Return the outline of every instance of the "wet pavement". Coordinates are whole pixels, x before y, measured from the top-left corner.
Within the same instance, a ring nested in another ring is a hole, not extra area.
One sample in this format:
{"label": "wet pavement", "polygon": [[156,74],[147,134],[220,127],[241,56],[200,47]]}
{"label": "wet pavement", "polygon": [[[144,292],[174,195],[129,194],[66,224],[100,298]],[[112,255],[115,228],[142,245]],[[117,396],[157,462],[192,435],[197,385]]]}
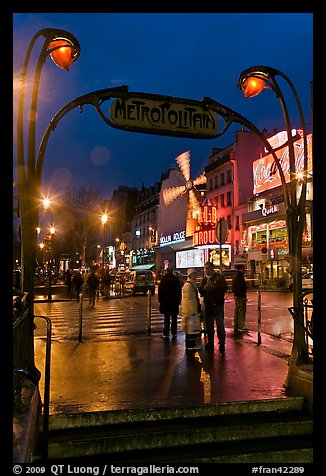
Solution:
{"label": "wet pavement", "polygon": [[[224,355],[219,355],[217,337],[214,351],[208,353],[204,348],[204,336],[202,340],[202,349],[198,351],[185,352],[184,333],[179,330],[177,340],[163,340],[158,333],[151,335],[127,335],[115,336],[105,340],[91,339],[79,342],[78,340],[52,341],[51,347],[50,396],[50,414],[74,412],[99,411],[210,403],[277,398],[286,398],[287,393],[284,387],[288,370],[288,360],[292,346],[291,342],[264,334],[261,335],[261,345],[258,345],[258,336],[256,332],[245,333],[235,336],[232,328],[227,327],[226,350]],[[35,357],[36,365],[41,372],[40,391],[43,400],[46,339],[38,336],[35,340]]]}

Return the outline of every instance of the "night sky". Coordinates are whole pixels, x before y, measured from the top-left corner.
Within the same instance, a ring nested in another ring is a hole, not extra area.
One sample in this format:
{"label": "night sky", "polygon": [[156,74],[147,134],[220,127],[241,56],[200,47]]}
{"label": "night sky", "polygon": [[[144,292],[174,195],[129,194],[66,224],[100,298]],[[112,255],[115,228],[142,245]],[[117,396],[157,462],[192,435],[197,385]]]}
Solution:
{"label": "night sky", "polygon": [[[199,100],[208,96],[238,112],[260,128],[284,130],[283,114],[280,105],[273,92],[267,90],[255,98],[245,99],[237,84],[240,73],[249,66],[268,65],[284,72],[294,83],[303,107],[308,130],[311,133],[311,82],[313,78],[313,13],[61,13],[17,13],[13,15],[14,135],[14,168],[16,155],[15,141],[17,112],[17,88],[27,47],[34,34],[40,29],[54,27],[70,31],[78,40],[81,46],[81,55],[68,72],[55,66],[48,57],[43,67],[38,102],[37,129],[37,147],[50,120],[61,107],[76,98],[92,91],[127,84],[130,92],[144,92]],[[85,186],[100,190],[103,198],[111,198],[113,190],[122,185],[133,187],[150,186],[159,181],[162,172],[175,165],[175,157],[186,150],[190,150],[192,179],[203,171],[213,147],[225,147],[234,141],[234,130],[241,128],[237,125],[219,139],[198,140],[128,132],[112,128],[103,121],[92,106],[85,106],[82,113],[77,109],[70,112],[61,120],[49,139],[43,172],[43,194],[58,192],[61,188]],[[285,81],[280,78],[279,83],[287,100],[293,128],[300,128],[299,116],[291,93]],[[31,66],[36,64],[43,39],[34,47]],[[29,71],[32,79],[35,70],[31,67]]]}

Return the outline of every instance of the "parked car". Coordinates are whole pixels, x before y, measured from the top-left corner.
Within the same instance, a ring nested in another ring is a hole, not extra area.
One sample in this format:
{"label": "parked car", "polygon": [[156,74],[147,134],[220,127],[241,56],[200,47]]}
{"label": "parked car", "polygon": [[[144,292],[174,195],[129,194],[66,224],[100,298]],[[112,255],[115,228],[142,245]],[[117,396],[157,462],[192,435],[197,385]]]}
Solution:
{"label": "parked car", "polygon": [[131,270],[128,279],[125,284],[125,289],[127,293],[134,295],[137,293],[141,293],[146,294],[148,290],[149,290],[153,296],[155,293],[155,284],[154,275],[152,271],[146,270]]}
{"label": "parked car", "polygon": [[[313,272],[309,272],[302,276],[302,287],[303,291],[313,289]],[[290,277],[289,290],[292,291],[293,287],[292,277],[291,279]]]}

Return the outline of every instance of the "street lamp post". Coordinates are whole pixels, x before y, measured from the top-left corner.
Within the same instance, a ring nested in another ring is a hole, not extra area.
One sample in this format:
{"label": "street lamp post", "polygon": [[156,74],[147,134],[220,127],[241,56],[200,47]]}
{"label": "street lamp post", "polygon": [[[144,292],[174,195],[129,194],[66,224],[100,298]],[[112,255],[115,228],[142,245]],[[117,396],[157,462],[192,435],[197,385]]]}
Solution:
{"label": "street lamp post", "polygon": [[103,239],[102,258],[102,277],[103,279],[105,260],[105,253],[106,235],[106,225],[108,220],[108,216],[107,213],[103,213],[101,217],[101,222],[103,226]]}
{"label": "street lamp post", "polygon": [[[38,213],[41,184],[41,174],[36,174],[35,153],[37,104],[39,85],[42,67],[48,54],[50,55],[55,64],[64,69],[69,70],[71,65],[78,57],[80,53],[80,46],[76,38],[68,32],[58,29],[43,29],[36,33],[30,42],[25,56],[21,78],[19,94],[17,120],[17,156],[19,209],[20,219],[21,241],[22,289],[29,294],[30,302],[29,325],[29,331],[24,340],[26,360],[25,364],[27,369],[39,378],[40,374],[34,363],[33,325],[34,313],[34,281],[35,261],[37,241],[36,228],[38,224]],[[41,36],[45,38],[38,60],[34,75],[29,117],[27,155],[25,161],[24,132],[24,110],[26,79],[30,56],[36,42]]]}
{"label": "street lamp post", "polygon": [[51,246],[52,250],[51,255],[49,260],[48,271],[49,275],[48,280],[49,278],[48,291],[48,301],[51,302],[52,300],[52,267],[53,261],[55,264],[55,255],[54,242],[54,238],[56,230],[54,226],[52,225],[49,227],[51,239]]}
{"label": "street lamp post", "polygon": [[[253,97],[257,95],[264,89],[272,89],[281,103],[287,134],[289,156],[290,174],[290,180],[289,184],[283,184],[284,193],[286,204],[286,219],[288,234],[289,257],[290,269],[293,279],[293,306],[296,318],[294,322],[294,339],[291,358],[291,361],[299,365],[309,362],[308,350],[305,342],[304,317],[302,298],[302,241],[305,222],[305,216],[307,181],[308,154],[306,125],[302,108],[297,92],[291,80],[282,72],[270,67],[264,66],[254,66],[243,71],[240,75],[238,83],[238,87],[244,92],[245,97]],[[300,175],[297,173],[295,160],[294,147],[294,139],[292,135],[292,129],[288,109],[284,97],[276,80],[276,76],[279,76],[287,82],[293,92],[299,112],[303,137],[304,152],[303,169]]]}

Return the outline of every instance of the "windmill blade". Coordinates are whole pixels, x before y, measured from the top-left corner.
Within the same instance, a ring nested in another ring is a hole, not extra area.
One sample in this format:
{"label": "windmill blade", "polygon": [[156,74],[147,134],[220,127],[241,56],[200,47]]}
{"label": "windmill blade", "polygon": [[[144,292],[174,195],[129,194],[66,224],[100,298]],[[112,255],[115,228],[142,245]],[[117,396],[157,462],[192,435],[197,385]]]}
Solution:
{"label": "windmill blade", "polygon": [[190,151],[187,151],[183,153],[176,157],[176,161],[178,164],[184,178],[186,182],[190,180]]}
{"label": "windmill blade", "polygon": [[207,180],[205,173],[203,173],[193,181],[193,183],[196,187],[196,185],[205,184]]}
{"label": "windmill blade", "polygon": [[163,192],[163,198],[165,205],[168,205],[173,201],[185,191],[185,187],[183,186],[177,186],[179,187],[175,187],[164,189]]}
{"label": "windmill blade", "polygon": [[196,210],[200,208],[200,204],[199,201],[196,196],[193,190],[190,190],[189,193],[189,208],[192,210]]}

